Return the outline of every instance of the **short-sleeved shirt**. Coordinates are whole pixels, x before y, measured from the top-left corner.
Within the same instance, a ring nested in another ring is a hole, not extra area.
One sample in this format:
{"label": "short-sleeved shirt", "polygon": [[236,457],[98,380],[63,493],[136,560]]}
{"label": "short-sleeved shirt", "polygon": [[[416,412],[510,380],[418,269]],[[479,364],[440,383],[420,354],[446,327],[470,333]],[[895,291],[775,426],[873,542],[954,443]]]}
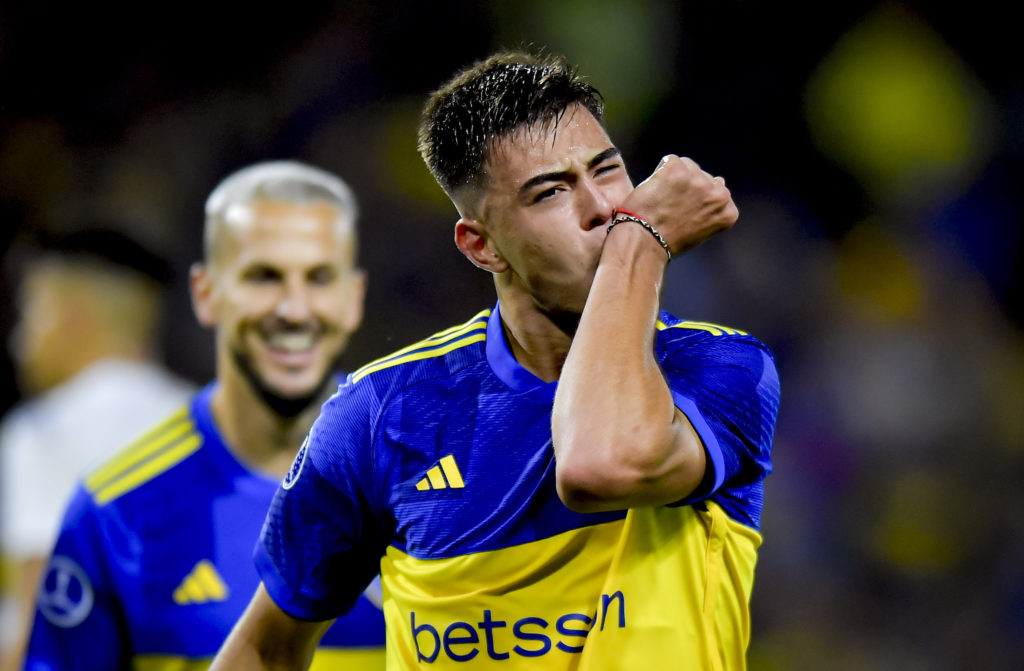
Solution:
{"label": "short-sleeved shirt", "polygon": [[[69,506],[40,591],[26,662],[26,669],[83,670],[138,669],[144,671],[196,670],[206,668],[251,599],[260,581],[252,561],[252,549],[279,481],[244,467],[223,443],[209,408],[213,384],[199,392],[189,404],[84,478]],[[350,613],[337,621],[324,637],[313,666],[334,664],[356,669],[383,669],[384,621],[380,608],[361,595]]]}
{"label": "short-sleeved shirt", "polygon": [[489,668],[566,669],[662,668],[666,659],[687,659],[688,668],[742,668],[749,635],[749,602],[757,551],[765,478],[771,470],[771,444],[779,397],[778,377],[769,351],[756,339],[738,330],[661,315],[654,348],[676,403],[700,435],[708,458],[704,482],[691,496],[672,505],[588,514],[570,511],[557,496],[550,422],[556,383],[544,383],[515,362],[504,336],[498,307],[355,371],[323,408],[272,505],[256,554],[258,570],[276,604],[298,618],[325,619],[346,611],[378,569],[383,583],[389,668]]}

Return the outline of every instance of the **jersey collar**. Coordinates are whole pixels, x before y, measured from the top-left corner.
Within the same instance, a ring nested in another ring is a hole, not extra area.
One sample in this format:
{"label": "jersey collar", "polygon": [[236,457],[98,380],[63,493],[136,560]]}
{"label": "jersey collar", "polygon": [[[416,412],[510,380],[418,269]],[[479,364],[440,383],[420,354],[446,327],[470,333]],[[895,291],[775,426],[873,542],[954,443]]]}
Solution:
{"label": "jersey collar", "polygon": [[502,326],[499,301],[495,306],[488,320],[486,336],[486,355],[489,365],[496,376],[509,387],[518,392],[527,392],[537,390],[553,399],[557,385],[557,381],[546,383],[519,364],[513,355],[506,339]]}

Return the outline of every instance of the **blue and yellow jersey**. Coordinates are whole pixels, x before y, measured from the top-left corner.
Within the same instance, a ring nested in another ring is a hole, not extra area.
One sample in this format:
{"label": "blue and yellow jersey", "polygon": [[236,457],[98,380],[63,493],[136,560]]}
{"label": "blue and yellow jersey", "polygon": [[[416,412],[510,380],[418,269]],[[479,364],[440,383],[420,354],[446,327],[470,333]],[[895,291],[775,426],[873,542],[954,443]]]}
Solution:
{"label": "blue and yellow jersey", "polygon": [[323,409],[274,500],[256,554],[258,568],[272,599],[299,618],[326,619],[346,611],[379,569],[382,578],[389,668],[606,669],[664,668],[666,663],[692,669],[742,669],[749,636],[749,604],[760,533],[764,478],[771,470],[771,442],[779,401],[778,377],[769,351],[753,337],[735,330],[661,315],[654,347],[677,404],[703,438],[708,463],[704,483],[692,496],[673,505],[590,514],[569,511],[557,497],[550,425],[556,383],[545,384],[516,363],[505,340],[496,308],[354,372]]}
{"label": "blue and yellow jersey", "polygon": [[[279,482],[246,469],[224,445],[212,419],[209,402],[213,386],[201,390],[189,407],[182,409],[83,480],[70,503],[40,591],[25,668],[166,671],[205,669],[254,594],[259,581],[252,559],[252,550]],[[340,619],[325,636],[312,668],[384,669],[384,622],[381,610],[362,595],[351,613]]]}

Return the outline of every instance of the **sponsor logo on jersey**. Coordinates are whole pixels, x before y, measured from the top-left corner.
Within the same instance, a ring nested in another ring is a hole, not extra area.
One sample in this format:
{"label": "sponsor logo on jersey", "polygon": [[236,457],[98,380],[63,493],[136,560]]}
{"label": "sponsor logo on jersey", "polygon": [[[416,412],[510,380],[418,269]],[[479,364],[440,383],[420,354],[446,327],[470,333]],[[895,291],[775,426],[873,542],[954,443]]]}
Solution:
{"label": "sponsor logo on jersey", "polygon": [[437,625],[424,621],[417,621],[417,612],[410,613],[410,625],[418,662],[433,663],[443,654],[453,661],[467,662],[482,654],[496,661],[509,659],[512,655],[529,658],[539,657],[558,651],[571,654],[581,653],[587,636],[594,629],[601,631],[608,627],[626,628],[625,596],[620,590],[610,594],[602,594],[598,610],[592,615],[581,613],[567,613],[552,619],[536,616],[523,617],[513,621],[498,619],[491,610],[484,610],[479,621],[454,621]]}
{"label": "sponsor logo on jersey", "polygon": [[91,612],[94,602],[94,592],[90,581],[86,573],[77,563],[67,556],[55,555],[51,559],[46,571],[37,600],[39,610],[47,620],[56,626],[64,628],[72,628],[83,622]]}
{"label": "sponsor logo on jersey", "polygon": [[172,594],[173,602],[179,605],[199,604],[226,600],[228,596],[228,589],[213,564],[208,560],[200,560],[185,577]]}
{"label": "sponsor logo on jersey", "polygon": [[416,489],[420,491],[439,490],[451,488],[464,488],[465,484],[460,471],[452,455],[448,455],[440,459],[438,463],[428,470],[425,477],[416,483]]}
{"label": "sponsor logo on jersey", "polygon": [[305,459],[308,452],[309,434],[307,434],[295,457],[291,466],[283,481],[282,486],[285,489],[290,489],[298,479],[301,474]]}

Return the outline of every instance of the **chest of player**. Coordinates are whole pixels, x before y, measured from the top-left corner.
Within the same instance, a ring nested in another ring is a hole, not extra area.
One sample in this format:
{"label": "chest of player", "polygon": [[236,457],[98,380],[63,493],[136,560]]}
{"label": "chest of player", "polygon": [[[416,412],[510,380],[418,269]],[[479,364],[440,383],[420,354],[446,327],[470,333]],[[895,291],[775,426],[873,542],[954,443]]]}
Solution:
{"label": "chest of player", "polygon": [[[213,655],[254,592],[259,580],[250,557],[269,502],[268,497],[224,490],[172,490],[153,486],[137,495],[131,506],[123,506],[135,516],[124,525],[130,530],[119,544],[111,562],[113,585],[125,614],[131,648],[137,654],[158,654],[193,656]],[[203,483],[200,477],[192,481]]]}
{"label": "chest of player", "polygon": [[[244,610],[260,582],[252,556],[274,490],[253,479],[235,482],[235,488],[223,482],[203,488],[205,471],[199,470],[190,492],[151,487],[138,495],[148,497],[127,508],[136,514],[121,527],[110,561],[113,596],[123,610],[127,638],[132,655],[193,658],[212,657]],[[322,638],[324,646],[383,645],[383,620],[379,610],[363,598],[350,618],[343,618]]]}
{"label": "chest of player", "polygon": [[[601,517],[577,514],[566,508],[557,495],[555,484],[555,461],[551,441],[551,394],[482,393],[470,403],[454,406],[440,403],[417,408],[413,416],[393,417],[381,438],[387,454],[388,510],[394,521],[393,545],[401,551],[422,558],[442,558],[518,545],[605,520]],[[608,519],[622,516],[613,512]]]}

